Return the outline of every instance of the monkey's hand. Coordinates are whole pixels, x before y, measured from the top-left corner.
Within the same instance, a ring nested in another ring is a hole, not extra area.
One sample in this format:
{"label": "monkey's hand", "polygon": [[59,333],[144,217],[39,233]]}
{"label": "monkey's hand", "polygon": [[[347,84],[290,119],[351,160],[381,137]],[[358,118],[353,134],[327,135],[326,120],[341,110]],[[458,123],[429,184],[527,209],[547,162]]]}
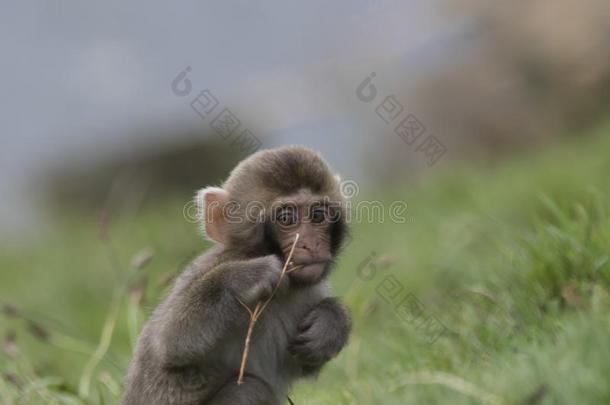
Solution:
{"label": "monkey's hand", "polygon": [[[277,256],[273,255],[269,255],[263,257],[252,259],[245,262],[241,262],[239,266],[233,267],[227,276],[226,280],[231,291],[237,299],[249,306],[269,297],[280,281],[283,264]],[[279,287],[282,289],[285,288],[288,282],[288,277],[284,277]]]}
{"label": "monkey's hand", "polygon": [[293,339],[288,348],[289,352],[295,356],[302,364],[304,374],[316,373],[326,362],[338,354],[347,342],[351,329],[351,320],[347,309],[335,298],[325,298],[307,313],[299,323],[297,336]]}

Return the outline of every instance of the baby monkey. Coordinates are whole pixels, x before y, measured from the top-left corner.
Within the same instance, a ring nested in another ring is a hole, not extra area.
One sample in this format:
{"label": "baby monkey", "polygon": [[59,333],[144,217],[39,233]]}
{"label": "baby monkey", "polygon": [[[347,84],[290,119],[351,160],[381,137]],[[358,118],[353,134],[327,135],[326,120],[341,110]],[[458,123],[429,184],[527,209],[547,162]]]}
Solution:
{"label": "baby monkey", "polygon": [[[339,353],[347,342],[351,327],[350,314],[337,298],[330,296],[328,276],[347,233],[345,202],[340,192],[339,180],[318,153],[304,147],[291,146],[258,152],[241,162],[232,172],[222,188],[207,188],[199,192],[204,232],[216,245],[192,262],[178,278],[172,291],[155,310],[139,338],[135,355],[129,370],[123,404],[130,405],[186,404],[275,405],[283,401],[291,384],[298,378],[317,374],[324,364]],[[236,384],[250,316],[243,304],[251,308],[270,297],[277,285],[277,291],[253,328],[243,383]],[[299,236],[285,277],[279,277],[298,232]]]}

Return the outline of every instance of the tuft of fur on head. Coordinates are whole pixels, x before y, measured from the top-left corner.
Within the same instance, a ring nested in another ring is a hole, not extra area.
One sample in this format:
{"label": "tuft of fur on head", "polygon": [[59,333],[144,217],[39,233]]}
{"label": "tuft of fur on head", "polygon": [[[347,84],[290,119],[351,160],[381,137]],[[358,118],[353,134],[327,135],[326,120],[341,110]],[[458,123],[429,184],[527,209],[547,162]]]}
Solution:
{"label": "tuft of fur on head", "polygon": [[245,199],[250,200],[256,199],[263,202],[278,195],[289,195],[297,192],[303,188],[309,189],[312,193],[328,195],[332,200],[343,201],[339,191],[339,183],[332,170],[320,154],[306,147],[293,145],[259,151],[241,162],[233,171],[223,186],[235,200]]}

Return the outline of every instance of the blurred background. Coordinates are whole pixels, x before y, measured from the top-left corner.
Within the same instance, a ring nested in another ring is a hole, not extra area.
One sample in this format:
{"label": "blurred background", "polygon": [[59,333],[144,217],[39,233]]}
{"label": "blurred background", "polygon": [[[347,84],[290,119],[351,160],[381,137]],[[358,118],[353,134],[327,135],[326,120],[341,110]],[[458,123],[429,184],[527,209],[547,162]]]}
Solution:
{"label": "blurred background", "polygon": [[[0,300],[3,306],[0,331],[5,335],[0,400],[12,403],[116,403],[133,343],[143,322],[182,266],[206,247],[187,205],[198,188],[220,184],[237,162],[258,149],[299,143],[320,151],[343,177],[359,184],[357,199],[400,200],[409,204],[407,224],[355,224],[354,238],[338,268],[335,284],[359,319],[349,350],[324,375],[324,395],[307,382],[294,392],[296,403],[463,403],[555,402],[579,397],[584,382],[565,383],[571,379],[552,367],[555,353],[566,353],[556,335],[564,332],[570,348],[585,348],[574,343],[604,341],[609,317],[586,312],[606,302],[608,285],[606,201],[610,90],[610,3],[602,0],[551,0],[492,2],[478,0],[294,2],[119,2],[87,3],[61,0],[6,3],[0,16],[2,146],[0,150]],[[359,286],[355,270],[374,252],[379,268],[389,267],[456,337],[468,336],[468,344],[445,336],[432,346],[424,345],[412,325],[401,324],[376,292],[376,283]],[[590,372],[585,398],[591,403],[608,398],[609,362]],[[451,294],[472,290],[503,307],[502,317],[469,318],[483,306]],[[484,354],[488,362],[465,365],[464,356]],[[507,363],[520,372],[508,372],[498,383],[486,376],[502,373]],[[575,352],[565,367],[573,367],[591,353]],[[487,337],[507,328],[515,333],[488,342]],[[386,372],[403,382],[384,386]],[[607,348],[592,357],[610,359]],[[384,327],[385,338],[368,333]],[[377,346],[375,359],[363,352]],[[413,340],[411,348],[395,345]]]}
{"label": "blurred background", "polygon": [[[212,131],[208,123],[225,107],[242,122],[238,131],[248,128],[265,148],[294,142],[319,149],[345,177],[376,182],[413,175],[413,167],[425,166],[426,160],[412,150],[375,112],[385,97],[394,95],[407,114],[412,114],[448,148],[447,159],[465,158],[477,153],[496,155],[538,145],[562,135],[567,129],[591,126],[606,113],[609,101],[609,6],[602,0],[520,3],[501,5],[480,1],[433,1],[282,4],[267,2],[157,4],[110,2],[99,4],[29,2],[7,5],[2,17],[3,83],[2,110],[3,136],[1,181],[3,198],[0,220],[3,237],[37,233],[48,216],[46,198],[62,197],[61,205],[81,203],[99,204],[113,177],[130,170],[159,184],[189,192],[205,183],[218,182],[240,157],[240,148]],[[209,89],[219,102],[218,110],[204,120],[189,105],[204,89]],[[374,71],[377,99],[367,104],[356,98],[356,87]],[[192,92],[179,97],[170,89],[174,79],[189,65]],[[218,162],[208,167],[211,157]]]}

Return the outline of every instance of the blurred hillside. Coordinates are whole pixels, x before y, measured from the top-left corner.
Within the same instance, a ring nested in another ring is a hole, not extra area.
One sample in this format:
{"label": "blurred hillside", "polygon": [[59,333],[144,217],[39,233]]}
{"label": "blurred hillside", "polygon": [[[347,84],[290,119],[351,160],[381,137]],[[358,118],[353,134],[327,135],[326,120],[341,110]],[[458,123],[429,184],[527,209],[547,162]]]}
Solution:
{"label": "blurred hillside", "polygon": [[[471,159],[474,155],[491,161],[530,148],[547,147],[561,137],[581,137],[607,117],[610,106],[610,4],[603,0],[583,0],[492,2],[475,0],[443,1],[439,10],[450,30],[440,40],[418,52],[409,55],[407,67],[393,65],[387,68],[384,86],[386,94],[395,94],[408,112],[415,114],[428,133],[434,134],[447,149],[446,159]],[[370,149],[380,151],[384,161],[374,162],[375,172],[383,177],[398,181],[425,163],[410,152],[403,142],[371,112],[373,123],[368,130],[380,132],[370,143]],[[409,66],[428,63],[428,69],[414,76]]]}
{"label": "blurred hillside", "polygon": [[171,143],[147,145],[146,146],[135,144],[118,152],[97,155],[89,159],[65,159],[44,171],[38,179],[41,196],[52,209],[79,209],[83,210],[100,209],[112,199],[120,198],[124,201],[148,200],[155,201],[174,198],[175,195],[193,195],[200,188],[206,185],[221,184],[231,169],[246,155],[238,146],[221,139],[217,134],[201,132],[174,134],[178,140]]}
{"label": "blurred hillside", "polygon": [[546,0],[531,2],[492,2],[477,0],[446,1],[448,19],[464,21],[467,37],[470,44],[454,63],[440,67],[418,83],[415,97],[421,107],[430,112],[433,121],[447,129],[453,138],[462,142],[470,138],[472,142],[491,148],[515,145],[524,145],[561,134],[582,133],[581,129],[593,126],[610,109],[610,3],[603,0]]}

